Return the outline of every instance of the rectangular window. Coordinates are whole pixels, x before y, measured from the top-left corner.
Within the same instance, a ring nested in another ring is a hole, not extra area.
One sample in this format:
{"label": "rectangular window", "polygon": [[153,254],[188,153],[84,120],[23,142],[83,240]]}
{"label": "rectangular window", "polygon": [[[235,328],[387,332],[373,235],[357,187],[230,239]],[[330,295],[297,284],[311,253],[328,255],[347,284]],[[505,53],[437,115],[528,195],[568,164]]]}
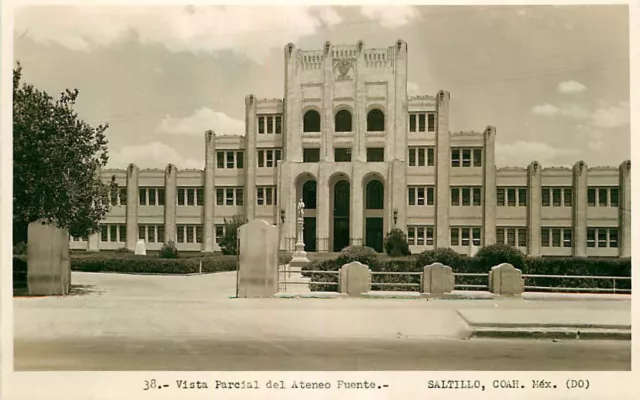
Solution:
{"label": "rectangular window", "polygon": [[434,159],[435,161],[434,153],[434,149],[433,147],[429,147],[428,149],[427,147],[427,165],[430,166],[434,166]]}
{"label": "rectangular window", "polygon": [[235,153],[233,152],[226,152],[226,168],[231,169],[233,169],[235,164]]}
{"label": "rectangular window", "polygon": [[458,149],[452,149],[451,152],[451,166],[454,167],[460,167],[460,150]]}
{"label": "rectangular window", "polygon": [[409,166],[416,166],[416,148],[409,148]]}
{"label": "rectangular window", "polygon": [[224,189],[216,189],[216,205],[222,206],[223,204],[224,206]]}
{"label": "rectangular window", "polygon": [[507,245],[516,247],[515,246],[516,244],[516,229],[514,229],[510,228],[512,229],[507,229]]}
{"label": "rectangular window", "polygon": [[501,244],[505,244],[505,229],[503,228],[497,228],[496,231],[496,243]]}
{"label": "rectangular window", "polygon": [[187,197],[187,204],[188,206],[192,206],[195,205],[195,190],[192,188],[188,188],[186,189]]}
{"label": "rectangular window", "polygon": [[566,207],[572,207],[572,188],[564,188],[563,193],[564,198],[563,199],[565,208]]}
{"label": "rectangular window", "polygon": [[607,230],[602,228],[601,228],[597,230],[598,243],[598,247],[601,248],[607,247]]}
{"label": "rectangular window", "polygon": [[127,189],[125,188],[120,188],[119,195],[119,204],[122,205],[126,205],[127,201]]}
{"label": "rectangular window", "polygon": [[523,206],[526,207],[527,205],[527,189],[525,188],[519,188],[518,191],[518,198],[519,206]]}
{"label": "rectangular window", "polygon": [[264,156],[265,150],[259,150],[258,153],[258,167],[262,168],[263,166],[264,168],[264,161],[265,157]]}
{"label": "rectangular window", "polygon": [[435,130],[435,114],[431,113],[429,113],[428,116],[428,131],[430,132],[434,132]]}
{"label": "rectangular window", "polygon": [[617,188],[611,188],[610,191],[610,206],[613,207],[618,207],[619,205],[619,189]]}
{"label": "rectangular window", "polygon": [[418,166],[425,166],[425,149],[423,148],[418,148]]}
{"label": "rectangular window", "polygon": [[518,247],[526,247],[527,245],[527,233],[526,229],[522,228],[518,229]]}
{"label": "rectangular window", "polygon": [[562,194],[562,190],[559,188],[553,188],[552,191],[552,202],[554,207],[560,207],[562,203],[562,199],[561,198]]}
{"label": "rectangular window", "polygon": [[273,203],[272,188],[265,188],[265,204],[268,205],[272,205]]}
{"label": "rectangular window", "polygon": [[204,204],[204,192],[203,188],[197,188],[196,195],[197,202],[197,206],[203,206]]}
{"label": "rectangular window", "polygon": [[603,207],[607,206],[607,204],[608,190],[605,188],[600,188],[598,191],[598,200],[599,206]]}
{"label": "rectangular window", "polygon": [[476,167],[481,167],[482,165],[482,149],[474,149],[473,152],[473,166]]}
{"label": "rectangular window", "polygon": [[223,152],[217,152],[217,168],[222,169],[223,169],[225,164],[224,163],[225,161],[224,156],[225,158],[225,153]]}
{"label": "rectangular window", "polygon": [[106,225],[102,225],[100,226],[101,230],[101,242],[108,242],[109,237],[108,232],[108,226]]}
{"label": "rectangular window", "polygon": [[280,116],[276,116],[275,119],[275,133],[277,134],[281,134],[282,132],[282,117]]}
{"label": "rectangular window", "polygon": [[515,206],[516,204],[516,190],[513,188],[508,188],[507,191],[507,205],[510,206]]}
{"label": "rectangular window", "polygon": [[179,225],[176,227],[177,235],[177,242],[180,243],[184,243],[185,241],[185,235],[184,231],[185,227],[184,225]]}
{"label": "rectangular window", "polygon": [[147,191],[145,188],[141,188],[140,190],[139,188],[139,204],[142,205],[146,205],[147,203],[147,199],[146,197]]}
{"label": "rectangular window", "polygon": [[470,232],[469,228],[461,228],[461,245],[464,246],[469,246],[470,244]]}
{"label": "rectangular window", "polygon": [[178,188],[178,205],[180,206],[184,206],[185,204],[185,189],[183,188]]}
{"label": "rectangular window", "polygon": [[459,206],[460,204],[460,193],[458,188],[451,188],[451,205],[454,206]]}
{"label": "rectangular window", "polygon": [[157,242],[162,243],[164,243],[164,227],[165,226],[161,225],[157,227]]}
{"label": "rectangular window", "polygon": [[497,206],[504,206],[505,204],[505,189],[503,188],[497,188],[497,192],[496,199]]}
{"label": "rectangular window", "polygon": [[202,225],[196,225],[195,230],[196,228],[196,243],[202,243],[203,241],[203,229]]}
{"label": "rectangular window", "polygon": [[552,230],[552,246],[555,247],[561,247],[561,234],[562,230],[560,229],[555,228],[553,229]]}
{"label": "rectangular window", "polygon": [[462,166],[465,167],[470,167],[471,165],[471,150],[469,149],[463,149],[462,152]]}
{"label": "rectangular window", "polygon": [[235,200],[236,202],[236,206],[243,206],[244,194],[243,188],[237,188],[236,191],[236,196]]}
{"label": "rectangular window", "polygon": [[572,246],[572,230],[570,229],[565,228],[563,231],[563,247],[567,248],[571,248]]}
{"label": "rectangular window", "polygon": [[151,225],[147,227],[148,231],[147,238],[149,242],[155,243],[157,242],[155,233],[155,229],[156,227],[152,225]]}
{"label": "rectangular window", "polygon": [[272,134],[273,132],[273,116],[268,116],[267,119],[267,132],[268,134]]}
{"label": "rectangular window", "polygon": [[417,228],[409,226],[407,232],[408,240],[408,244],[411,245],[415,245],[415,229]]}
{"label": "rectangular window", "polygon": [[264,188],[257,188],[257,205],[264,205]]}
{"label": "rectangular window", "polygon": [[157,205],[157,189],[155,188],[150,188],[148,191],[148,201],[150,206],[154,206]]}
{"label": "rectangular window", "polygon": [[587,247],[592,248],[596,247],[595,239],[596,235],[596,230],[594,229],[587,229]]}
{"label": "rectangular window", "polygon": [[318,148],[305,148],[307,149],[303,149],[303,162],[310,163],[314,163],[319,162],[320,149]]}
{"label": "rectangular window", "polygon": [[215,226],[216,238],[216,243],[220,243],[220,242],[224,235],[224,225],[217,225]]}
{"label": "rectangular window", "polygon": [[417,227],[417,245],[424,245],[425,243],[425,228],[421,226],[422,227]]}
{"label": "rectangular window", "polygon": [[242,152],[236,152],[236,167],[239,169],[243,169],[244,153]]}
{"label": "rectangular window", "polygon": [[541,233],[541,246],[544,247],[549,247],[550,237],[550,233],[548,228],[542,228]]}
{"label": "rectangular window", "polygon": [[227,188],[226,191],[226,205],[229,206],[233,206],[234,202],[234,189],[232,188]]}
{"label": "rectangular window", "polygon": [[416,114],[410,114],[409,117],[409,128],[410,132],[416,132]]}
{"label": "rectangular window", "polygon": [[451,228],[450,232],[451,234],[451,245],[454,246],[458,246],[460,245],[459,238],[459,229],[457,228]]}
{"label": "rectangular window", "polygon": [[420,206],[425,205],[425,189],[424,187],[421,187],[417,188],[417,205],[419,205]]}
{"label": "rectangular window", "polygon": [[187,236],[187,243],[193,243],[194,241],[194,226],[189,225],[189,226],[184,227],[186,228]]}
{"label": "rectangular window", "polygon": [[474,246],[480,246],[481,244],[481,228],[473,228],[472,231],[472,242]]}
{"label": "rectangular window", "polygon": [[412,187],[409,187],[408,190],[408,204],[411,205],[411,206],[416,205],[416,188]]}
{"label": "rectangular window", "polygon": [[274,164],[273,155],[273,151],[271,150],[267,150],[266,153],[266,167],[269,168],[273,168]]}
{"label": "rectangular window", "polygon": [[425,114],[419,114],[419,132],[425,132],[426,127],[425,120]]}
{"label": "rectangular window", "polygon": [[259,118],[258,116],[258,133],[261,134],[265,133],[264,121],[264,117],[260,116]]}
{"label": "rectangular window", "polygon": [[367,148],[367,162],[384,162],[384,148]]}
{"label": "rectangular window", "polygon": [[334,156],[335,162],[350,162],[351,160],[351,149],[349,148],[335,148],[334,151]]}
{"label": "rectangular window", "polygon": [[146,229],[145,225],[139,225],[138,228],[138,239],[141,240],[146,240]]}
{"label": "rectangular window", "polygon": [[432,206],[434,205],[434,188],[432,187],[428,187],[427,190],[427,205]]}
{"label": "rectangular window", "polygon": [[595,207],[596,205],[596,189],[590,188],[592,189],[588,189],[588,199],[587,197],[588,206]]}
{"label": "rectangular window", "polygon": [[282,158],[281,157],[281,150],[277,149],[276,151],[275,149],[275,153],[276,167],[278,163]]}
{"label": "rectangular window", "polygon": [[461,194],[462,200],[462,206],[470,206],[471,204],[471,192],[470,188],[463,188],[461,189],[462,195]]}
{"label": "rectangular window", "polygon": [[550,189],[548,188],[542,188],[542,206],[545,207],[549,207],[550,205]]}
{"label": "rectangular window", "polygon": [[434,242],[434,228],[432,227],[427,227],[426,230],[426,244],[430,246],[433,246]]}
{"label": "rectangular window", "polygon": [[613,248],[617,248],[618,246],[618,229],[614,228],[610,228],[612,229],[609,229],[609,247]]}
{"label": "rectangular window", "polygon": [[125,243],[126,243],[127,239],[127,229],[126,225],[118,225],[119,231],[119,241]]}
{"label": "rectangular window", "polygon": [[472,189],[473,199],[473,206],[481,206],[482,202],[481,203],[482,198],[481,189],[482,188],[476,187]]}

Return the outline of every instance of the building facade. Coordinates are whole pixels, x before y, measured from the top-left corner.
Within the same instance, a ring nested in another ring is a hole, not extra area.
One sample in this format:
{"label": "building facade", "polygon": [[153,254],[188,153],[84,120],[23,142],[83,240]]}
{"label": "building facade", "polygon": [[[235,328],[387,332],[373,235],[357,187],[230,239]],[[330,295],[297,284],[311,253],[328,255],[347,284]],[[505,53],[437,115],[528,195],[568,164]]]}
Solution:
{"label": "building facade", "polygon": [[227,136],[204,132],[205,170],[179,170],[171,163],[164,169],[143,169],[131,164],[127,170],[102,170],[102,179],[119,185],[109,198],[113,206],[99,233],[86,239],[71,238],[71,248],[92,250],[134,249],[138,239],[144,239],[150,251],[173,239],[179,251],[219,251],[218,243],[224,232],[224,220],[240,214],[245,219],[263,219],[280,227],[281,250],[293,251],[296,243],[296,204],[301,197],[305,201],[304,240],[307,251],[338,251],[348,245],[366,245],[382,252],[383,238],[395,226],[407,233],[412,253],[443,246],[466,254],[470,247],[501,243],[512,245],[533,256],[586,256],[631,257],[630,215],[631,199],[630,160],[617,167],[589,167],[580,160],[572,168],[545,167],[534,161],[526,168],[495,168],[496,129],[490,125],[480,132],[450,132],[449,127],[450,93],[441,90],[433,96],[407,96],[407,44],[402,39],[386,49],[367,49],[361,41],[354,45],[336,46],[327,42],[322,50],[304,51],[289,43],[285,48],[285,90],[283,99],[259,99],[252,95],[246,96],[246,136]]}

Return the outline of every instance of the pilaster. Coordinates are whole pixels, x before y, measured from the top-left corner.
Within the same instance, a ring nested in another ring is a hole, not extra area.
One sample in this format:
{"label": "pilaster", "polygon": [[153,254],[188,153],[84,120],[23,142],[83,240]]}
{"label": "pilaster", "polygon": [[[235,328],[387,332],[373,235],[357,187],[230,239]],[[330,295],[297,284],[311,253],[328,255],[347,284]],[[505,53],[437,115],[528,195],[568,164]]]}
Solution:
{"label": "pilaster", "polygon": [[302,162],[303,157],[302,144],[301,88],[297,80],[296,74],[297,70],[297,58],[298,52],[293,43],[289,43],[285,48],[285,79],[284,118],[283,147],[285,160],[297,162]]}
{"label": "pilaster", "polygon": [[321,129],[322,133],[320,145],[320,159],[326,161],[333,161],[334,157],[333,148],[333,137],[335,129],[333,105],[334,92],[333,75],[333,58],[331,44],[328,40],[324,47],[324,75],[322,105],[322,120]]}
{"label": "pilaster", "polygon": [[353,118],[353,138],[352,161],[366,162],[366,122],[367,118],[366,113],[366,101],[365,82],[361,73],[365,68],[363,49],[364,43],[361,48],[359,44],[359,52],[355,64],[355,71],[354,75],[356,92],[355,95],[355,106]]}
{"label": "pilaster", "polygon": [[203,232],[204,252],[213,252],[215,243],[214,234],[214,211],[216,199],[215,196],[215,184],[214,180],[216,163],[214,162],[216,154],[215,147],[215,134],[212,130],[205,131],[205,169],[204,174],[205,178],[204,187],[204,221]]}
{"label": "pilaster", "polygon": [[572,237],[573,241],[572,246],[574,257],[586,257],[587,225],[587,212],[588,168],[584,161],[578,161],[573,168],[573,200],[572,217],[573,233]]}
{"label": "pilaster", "polygon": [[331,213],[329,178],[329,171],[321,164],[319,171],[317,185],[317,202],[316,200],[318,214],[316,219],[317,229],[317,238],[318,245],[317,250],[318,252],[329,251],[331,246],[329,242],[330,223]]}
{"label": "pilaster", "polygon": [[[388,228],[384,234],[386,234],[392,228],[398,228],[407,234],[406,215],[406,211],[408,202],[407,197],[406,170],[406,163],[397,159],[390,164],[390,179],[385,186],[385,192],[391,191],[390,196],[392,200],[390,210],[389,208]],[[393,218],[395,210],[397,213],[397,222],[394,224]]]}
{"label": "pilaster", "polygon": [[[244,167],[245,173],[244,197],[245,219],[249,221],[255,219],[256,195],[256,157],[247,157]],[[256,149],[256,144],[257,124],[256,120],[257,116],[257,100],[252,94],[245,98],[246,125],[245,149]]]}
{"label": "pilaster", "polygon": [[449,117],[449,110],[450,94],[446,91],[439,91],[436,97],[436,197],[435,201],[436,209],[435,222],[436,220],[435,245],[436,248],[448,248],[450,245],[449,228],[450,194],[450,178],[449,174],[451,161],[450,148]]}
{"label": "pilaster", "polygon": [[388,160],[398,160],[405,161],[406,157],[407,137],[408,130],[406,125],[408,116],[407,93],[408,59],[408,50],[407,43],[402,40],[397,40],[394,51],[395,58],[394,63],[394,105],[392,119],[390,117],[387,132]]}
{"label": "pilaster", "polygon": [[631,257],[632,250],[631,233],[631,162],[628,160],[622,163],[619,168],[619,224],[619,257]]}
{"label": "pilaster", "polygon": [[539,257],[541,254],[541,200],[541,177],[542,167],[536,160],[527,167],[528,196],[527,209],[527,224],[528,230],[527,234],[528,244],[528,255],[534,257]]}
{"label": "pilaster", "polygon": [[352,163],[353,167],[352,174],[350,200],[350,211],[349,215],[350,221],[350,245],[358,246],[363,245],[363,229],[364,220],[363,222],[364,197],[362,181],[363,181],[363,174],[364,166],[362,162],[356,162]]}
{"label": "pilaster", "polygon": [[484,136],[483,184],[483,223],[484,229],[482,243],[484,246],[491,245],[496,243],[496,195],[496,176],[495,153],[495,148],[496,130],[494,126],[489,126],[485,129]]}
{"label": "pilaster", "polygon": [[139,200],[138,181],[139,169],[135,164],[130,164],[127,170],[126,180],[127,188],[126,222],[126,228],[127,236],[126,245],[127,249],[134,251],[138,238],[138,210]]}
{"label": "pilaster", "polygon": [[176,234],[176,218],[177,196],[177,168],[172,164],[168,164],[165,170],[165,189],[164,222],[164,243],[166,244],[173,240],[175,244],[177,239]]}

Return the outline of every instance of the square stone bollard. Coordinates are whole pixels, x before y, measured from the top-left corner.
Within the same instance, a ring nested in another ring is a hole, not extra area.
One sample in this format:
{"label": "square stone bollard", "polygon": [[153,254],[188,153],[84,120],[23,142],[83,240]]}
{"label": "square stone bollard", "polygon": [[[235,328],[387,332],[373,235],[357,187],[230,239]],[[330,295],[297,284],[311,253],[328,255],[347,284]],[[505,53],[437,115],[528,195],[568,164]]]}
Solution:
{"label": "square stone bollard", "polygon": [[489,290],[495,294],[511,296],[523,294],[524,288],[524,281],[522,277],[522,272],[511,265],[512,264],[504,263],[497,266],[493,266],[489,274]]}
{"label": "square stone bollard", "polygon": [[278,240],[277,227],[263,220],[254,219],[238,228],[239,250],[239,261],[237,287],[238,298],[259,298],[270,297],[276,294],[278,290]]}
{"label": "square stone bollard", "polygon": [[71,277],[69,247],[69,236],[68,231],[49,224],[43,224],[41,220],[28,224],[28,260],[27,264],[28,270],[28,291],[30,295],[42,296],[55,295],[69,295],[71,284]]}
{"label": "square stone bollard", "polygon": [[371,289],[371,272],[368,266],[356,261],[355,261],[340,267],[339,282],[340,293],[346,294],[350,296],[359,296],[370,291]]}
{"label": "square stone bollard", "polygon": [[428,293],[436,295],[440,295],[454,291],[455,282],[453,272],[451,268],[440,263],[434,263],[424,268],[422,278],[422,285],[421,289],[422,293]]}

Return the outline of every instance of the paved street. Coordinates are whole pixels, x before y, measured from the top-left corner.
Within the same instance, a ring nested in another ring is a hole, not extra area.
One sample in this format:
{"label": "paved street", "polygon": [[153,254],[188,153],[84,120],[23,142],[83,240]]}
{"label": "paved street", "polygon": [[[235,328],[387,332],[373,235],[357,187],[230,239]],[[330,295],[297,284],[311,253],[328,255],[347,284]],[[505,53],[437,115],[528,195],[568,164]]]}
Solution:
{"label": "paved street", "polygon": [[73,273],[73,279],[78,295],[61,298],[15,298],[15,370],[413,370],[630,370],[630,341],[614,341],[469,339],[470,330],[461,314],[479,317],[502,310],[512,315],[539,315],[552,312],[555,320],[569,319],[578,320],[588,315],[607,314],[611,324],[630,323],[630,302],[593,300],[579,301],[476,300],[328,299],[234,299],[235,274],[227,273],[198,276],[143,276]]}

